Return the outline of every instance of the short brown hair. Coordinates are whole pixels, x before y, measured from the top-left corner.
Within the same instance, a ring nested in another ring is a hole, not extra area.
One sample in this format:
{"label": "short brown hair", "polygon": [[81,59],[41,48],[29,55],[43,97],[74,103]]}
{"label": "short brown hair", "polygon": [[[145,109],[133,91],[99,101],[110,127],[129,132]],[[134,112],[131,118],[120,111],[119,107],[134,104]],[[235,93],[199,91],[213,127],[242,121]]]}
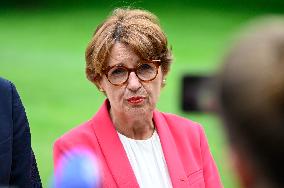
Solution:
{"label": "short brown hair", "polygon": [[119,8],[114,10],[110,16],[101,24],[96,29],[90,42],[87,47],[85,55],[86,61],[86,75],[89,80],[97,85],[97,83],[102,77],[103,71],[107,64],[106,60],[114,43],[120,42],[130,46],[137,54],[141,58],[146,60],[155,59],[160,59],[162,69],[164,76],[168,73],[172,59],[171,51],[168,47],[167,39],[162,29],[156,16],[148,11],[136,9],[123,8]]}

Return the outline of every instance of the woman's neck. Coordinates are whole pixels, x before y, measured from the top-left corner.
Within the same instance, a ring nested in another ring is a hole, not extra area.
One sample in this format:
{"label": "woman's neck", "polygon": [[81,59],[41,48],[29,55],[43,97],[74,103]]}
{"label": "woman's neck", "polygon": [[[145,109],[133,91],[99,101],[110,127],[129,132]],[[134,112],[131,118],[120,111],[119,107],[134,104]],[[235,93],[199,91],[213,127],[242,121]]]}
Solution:
{"label": "woman's neck", "polygon": [[155,129],[155,127],[152,119],[153,115],[153,113],[148,115],[141,115],[133,117],[130,117],[126,115],[122,114],[118,114],[114,112],[110,109],[110,115],[113,123],[117,131],[122,134],[129,138],[135,139],[138,140],[143,140],[147,139],[151,137]]}

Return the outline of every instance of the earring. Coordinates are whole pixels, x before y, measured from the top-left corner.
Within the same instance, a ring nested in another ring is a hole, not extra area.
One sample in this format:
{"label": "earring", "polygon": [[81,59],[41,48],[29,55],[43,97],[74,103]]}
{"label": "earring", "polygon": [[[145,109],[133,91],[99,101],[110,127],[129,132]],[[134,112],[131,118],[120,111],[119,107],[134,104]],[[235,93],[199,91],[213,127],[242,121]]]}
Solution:
{"label": "earring", "polygon": [[165,86],[166,82],[166,79],[163,79],[162,82],[162,86]]}
{"label": "earring", "polygon": [[99,88],[100,93],[101,92],[103,92],[105,91],[101,88]]}

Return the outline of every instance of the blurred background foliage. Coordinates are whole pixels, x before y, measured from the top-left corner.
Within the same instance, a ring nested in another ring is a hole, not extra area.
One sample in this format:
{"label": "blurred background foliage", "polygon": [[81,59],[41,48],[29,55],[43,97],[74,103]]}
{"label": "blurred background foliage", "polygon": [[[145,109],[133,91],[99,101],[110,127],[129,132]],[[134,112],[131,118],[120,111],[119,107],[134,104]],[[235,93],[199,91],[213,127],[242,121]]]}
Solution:
{"label": "blurred background foliage", "polygon": [[167,86],[163,89],[158,106],[161,111],[178,114],[198,122],[204,126],[211,149],[219,169],[224,186],[232,188],[239,187],[233,172],[229,164],[228,146],[219,120],[214,114],[190,113],[182,112],[180,107],[181,83],[182,76],[186,74],[210,74],[217,71],[224,54],[229,48],[234,36],[242,25],[252,18],[266,14],[283,14],[284,1],[280,0],[252,0],[248,2],[244,0],[199,1],[195,0],[163,0],[159,1],[141,0],[137,1],[83,0],[79,1],[73,0],[2,0],[0,6],[0,76],[8,79],[16,84],[26,109],[32,132],[32,145],[36,155],[40,172],[44,186],[47,187],[53,170],[52,157],[52,150],[53,142],[61,135],[72,128],[91,118],[96,112],[102,103],[105,97],[97,91],[96,87],[86,80],[84,72],[84,52],[93,32],[98,24],[103,21],[113,8],[124,6],[143,8],[155,13],[159,18],[168,38],[174,54],[174,62],[167,79]]}

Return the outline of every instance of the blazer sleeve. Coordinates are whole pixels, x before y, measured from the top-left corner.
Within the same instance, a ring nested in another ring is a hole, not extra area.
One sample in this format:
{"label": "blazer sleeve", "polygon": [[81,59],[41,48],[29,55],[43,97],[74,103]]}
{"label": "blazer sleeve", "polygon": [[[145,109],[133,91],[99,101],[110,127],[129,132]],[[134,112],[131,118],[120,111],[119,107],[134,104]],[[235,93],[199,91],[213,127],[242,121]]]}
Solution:
{"label": "blazer sleeve", "polygon": [[205,185],[206,188],[219,188],[223,187],[221,182],[217,168],[212,155],[209,148],[208,142],[203,129],[204,128],[200,127],[200,142],[202,154],[203,168],[203,173],[204,177]]}
{"label": "blazer sleeve", "polygon": [[13,149],[11,173],[10,180],[10,185],[16,185],[22,187],[42,187],[40,179],[37,168],[36,161],[31,148],[31,137],[30,130],[29,126],[24,107],[22,103],[19,95],[14,85],[11,82],[12,92],[12,109],[13,131]]}

